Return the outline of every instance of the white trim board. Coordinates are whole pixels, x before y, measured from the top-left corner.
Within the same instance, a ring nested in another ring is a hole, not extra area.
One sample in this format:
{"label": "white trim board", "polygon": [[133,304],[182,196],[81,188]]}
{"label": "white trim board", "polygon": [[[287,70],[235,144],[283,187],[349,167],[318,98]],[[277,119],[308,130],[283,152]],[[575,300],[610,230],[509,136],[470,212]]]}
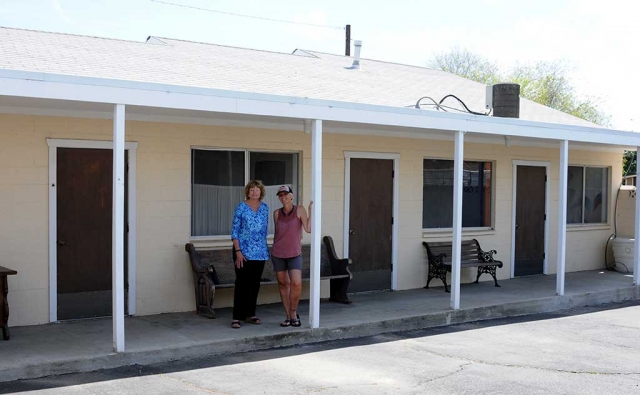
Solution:
{"label": "white trim board", "polygon": [[[57,183],[57,148],[74,148],[113,149],[113,141],[84,140],[47,139],[47,144],[49,148],[49,277],[49,322],[57,322],[57,233],[57,191],[55,187]],[[128,298],[128,315],[136,315],[136,264],[137,208],[136,204],[137,200],[137,142],[126,142],[125,149],[129,151],[129,165],[128,212],[129,231],[128,236],[128,279],[129,283]]]}
{"label": "white trim board", "polygon": [[515,262],[515,238],[517,191],[517,167],[521,166],[544,167],[547,180],[545,183],[545,214],[547,217],[544,227],[544,249],[545,257],[543,261],[543,274],[548,274],[548,265],[549,223],[550,191],[549,179],[550,181],[550,162],[513,160],[512,169],[512,210],[511,233],[511,246],[510,269],[510,278],[514,278]]}
{"label": "white trim board", "polygon": [[179,109],[299,119],[315,119],[327,121],[458,131],[463,130],[474,133],[528,137],[567,141],[579,141],[604,144],[625,145],[640,145],[640,135],[633,132],[606,129],[595,127],[568,125],[508,118],[488,117],[464,113],[443,112],[410,108],[344,102],[308,98],[153,83],[12,70],[0,70],[0,95],[76,101]]}
{"label": "white trim board", "polygon": [[[265,116],[262,120],[244,120],[227,118],[223,116],[212,118],[198,116],[176,115],[138,114],[133,111],[127,111],[127,121],[132,121],[204,125],[230,127],[254,128],[284,131],[304,131],[304,124],[299,125],[291,121],[277,121]],[[374,136],[453,141],[453,135],[444,135],[431,133],[427,130],[406,130],[400,131],[390,128],[383,130],[373,130],[358,124],[346,127],[323,125],[323,133]],[[55,116],[96,119],[112,119],[113,115],[108,111],[73,110],[69,109],[53,109],[29,107],[0,106],[0,113],[42,116]],[[571,149],[601,152],[622,153],[626,150],[635,150],[635,146],[591,145],[587,143],[571,142]],[[465,142],[482,144],[503,145],[502,135],[495,135],[485,134],[483,135],[465,135]],[[513,139],[509,140],[511,146],[557,148],[557,142],[542,141],[538,139]]]}
{"label": "white trim board", "polygon": [[350,199],[350,158],[381,159],[393,160],[393,168],[394,172],[393,185],[393,209],[392,209],[394,221],[392,227],[392,267],[391,290],[398,290],[398,245],[399,223],[399,200],[400,154],[394,153],[365,152],[345,151],[345,177],[344,200],[344,218],[343,241],[343,257],[349,257],[349,221],[350,209],[349,205]]}

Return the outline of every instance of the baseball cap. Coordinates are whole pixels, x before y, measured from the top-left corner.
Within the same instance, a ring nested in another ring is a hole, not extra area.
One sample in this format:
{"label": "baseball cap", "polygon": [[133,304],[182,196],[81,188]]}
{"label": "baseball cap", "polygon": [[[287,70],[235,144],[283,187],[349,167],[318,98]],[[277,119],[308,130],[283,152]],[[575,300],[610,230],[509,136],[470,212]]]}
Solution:
{"label": "baseball cap", "polygon": [[278,197],[280,193],[283,192],[291,193],[292,194],[293,192],[291,188],[291,187],[283,185],[284,186],[279,187],[279,189],[278,189],[276,194]]}

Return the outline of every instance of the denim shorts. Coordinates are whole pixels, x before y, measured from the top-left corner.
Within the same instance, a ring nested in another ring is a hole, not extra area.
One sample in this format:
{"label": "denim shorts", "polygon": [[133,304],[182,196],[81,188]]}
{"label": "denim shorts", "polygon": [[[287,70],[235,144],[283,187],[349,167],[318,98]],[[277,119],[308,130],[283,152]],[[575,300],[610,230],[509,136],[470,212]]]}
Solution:
{"label": "denim shorts", "polygon": [[290,258],[279,258],[271,255],[272,264],[273,262],[274,271],[279,272],[279,271],[302,270],[302,256],[298,254],[298,256]]}

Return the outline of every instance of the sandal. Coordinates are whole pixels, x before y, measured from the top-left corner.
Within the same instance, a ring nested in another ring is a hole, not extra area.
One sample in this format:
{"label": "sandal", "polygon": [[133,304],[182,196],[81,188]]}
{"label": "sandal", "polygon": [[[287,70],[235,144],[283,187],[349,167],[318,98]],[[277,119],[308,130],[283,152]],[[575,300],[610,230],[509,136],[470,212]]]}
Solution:
{"label": "sandal", "polygon": [[257,317],[254,316],[254,317],[247,318],[246,321],[247,322],[252,324],[259,325],[261,324],[261,320]]}
{"label": "sandal", "polygon": [[287,319],[280,323],[281,328],[282,327],[287,327],[291,326],[291,321],[288,319]]}
{"label": "sandal", "polygon": [[300,318],[298,314],[296,314],[296,319],[291,319],[290,321],[290,325],[294,327],[300,327],[301,325],[301,323]]}
{"label": "sandal", "polygon": [[231,326],[234,329],[239,329],[241,326],[241,322],[238,320],[233,320]]}

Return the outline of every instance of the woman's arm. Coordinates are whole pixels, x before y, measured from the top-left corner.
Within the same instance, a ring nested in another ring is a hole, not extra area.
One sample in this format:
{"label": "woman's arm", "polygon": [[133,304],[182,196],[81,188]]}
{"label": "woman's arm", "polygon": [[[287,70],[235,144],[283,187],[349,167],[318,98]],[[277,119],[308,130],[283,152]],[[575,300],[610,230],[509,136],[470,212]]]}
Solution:
{"label": "woman's arm", "polygon": [[241,219],[242,209],[242,202],[236,208],[234,214],[233,220],[232,222],[231,237],[234,242],[235,249],[239,249],[239,245],[235,245],[238,241],[242,223],[242,217]]}
{"label": "woman's arm", "polygon": [[309,204],[309,213],[306,212],[304,206],[300,205],[298,209],[298,215],[301,221],[302,225],[304,229],[307,233],[311,233],[311,214],[313,202],[312,200]]}
{"label": "woman's arm", "polygon": [[232,236],[233,247],[235,254],[235,264],[237,268],[242,268],[245,260],[246,260],[240,248],[239,237],[241,227],[242,223],[241,215],[242,211],[242,203],[237,206],[235,211],[232,226],[232,231],[231,238]]}
{"label": "woman's arm", "polygon": [[265,208],[261,216],[262,217],[263,225],[262,233],[263,233],[265,239],[265,243],[268,236],[269,215],[269,208],[267,204],[263,202],[260,204],[265,206]]}
{"label": "woman's arm", "polygon": [[277,209],[273,212],[274,226],[274,234],[277,234],[278,228],[278,227],[279,209]]}

